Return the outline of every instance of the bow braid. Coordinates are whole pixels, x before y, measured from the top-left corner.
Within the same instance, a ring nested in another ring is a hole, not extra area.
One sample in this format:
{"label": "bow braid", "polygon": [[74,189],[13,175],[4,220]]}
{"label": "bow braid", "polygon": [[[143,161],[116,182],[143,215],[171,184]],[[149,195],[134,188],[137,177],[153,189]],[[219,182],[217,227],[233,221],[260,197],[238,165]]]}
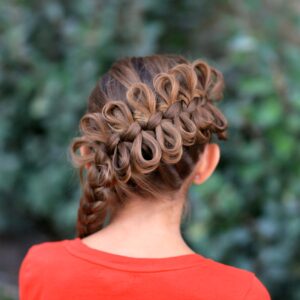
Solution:
{"label": "bow braid", "polygon": [[[185,60],[182,56],[168,55],[152,55],[154,56],[124,58],[116,62],[102,78],[91,93],[87,113],[80,119],[80,128],[81,136],[74,138],[70,150],[74,164],[80,171],[80,179],[83,191],[78,211],[77,226],[77,233],[80,238],[102,229],[106,217],[110,211],[113,215],[127,199],[135,194],[144,197],[156,197],[163,192],[170,193],[178,190],[191,172],[205,145],[210,142],[214,133],[220,139],[226,140],[227,120],[213,102],[221,100],[224,86],[222,74],[202,60],[198,59],[192,62]],[[77,155],[76,151],[84,144],[90,151],[84,155]],[[86,176],[82,176],[87,164]]]}

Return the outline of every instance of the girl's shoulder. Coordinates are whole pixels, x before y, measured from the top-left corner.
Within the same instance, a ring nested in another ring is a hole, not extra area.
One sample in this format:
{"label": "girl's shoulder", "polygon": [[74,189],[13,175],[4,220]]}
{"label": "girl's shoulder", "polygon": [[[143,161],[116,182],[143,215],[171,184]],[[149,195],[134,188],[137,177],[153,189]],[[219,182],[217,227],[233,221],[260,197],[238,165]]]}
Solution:
{"label": "girl's shoulder", "polygon": [[63,246],[66,240],[60,240],[58,241],[47,241],[32,245],[27,250],[20,264],[19,269],[19,278],[22,278],[26,276],[32,276],[35,274],[40,276],[45,272],[53,267],[58,264],[64,259],[66,255],[64,255],[66,252]]}
{"label": "girl's shoulder", "polygon": [[36,244],[33,245],[29,247],[24,257],[22,262],[34,259],[45,261],[45,259],[48,260],[52,256],[57,256],[58,252],[59,251],[63,251],[63,244],[64,244],[66,240],[60,240],[58,241],[47,241]]}
{"label": "girl's shoulder", "polygon": [[[271,300],[270,295],[266,287],[263,282],[259,279],[255,273],[249,270],[240,268],[217,261],[207,257],[209,267],[212,278],[216,278],[216,286],[219,285],[228,289],[228,294],[233,295],[237,290],[241,290],[243,292],[239,295],[244,295],[239,299],[246,300]],[[224,294],[224,288],[222,292]]]}

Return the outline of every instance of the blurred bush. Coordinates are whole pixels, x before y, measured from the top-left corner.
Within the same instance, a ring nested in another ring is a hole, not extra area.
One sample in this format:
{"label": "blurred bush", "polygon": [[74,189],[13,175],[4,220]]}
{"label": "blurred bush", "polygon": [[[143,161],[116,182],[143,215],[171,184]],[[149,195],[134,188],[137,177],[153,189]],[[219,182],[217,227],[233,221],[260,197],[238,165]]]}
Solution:
{"label": "blurred bush", "polygon": [[75,234],[76,215],[80,192],[78,179],[67,155],[67,148],[72,138],[78,134],[78,122],[86,107],[88,95],[96,81],[115,59],[126,56],[168,52],[182,54],[191,59],[204,58],[225,73],[226,91],[220,107],[229,120],[229,140],[221,143],[222,152],[220,164],[215,174],[202,186],[192,186],[190,193],[193,218],[183,226],[183,233],[195,250],[222,262],[255,271],[272,293],[272,299],[300,299],[300,187],[298,183],[300,172],[299,142],[300,132],[300,67],[299,63],[300,25],[300,4],[297,0],[257,1],[169,1],[148,0],[116,1],[53,1],[0,1],[0,28],[1,32],[0,51],[0,156],[1,162],[0,185],[0,234],[19,237],[41,231],[51,239],[71,237]]}

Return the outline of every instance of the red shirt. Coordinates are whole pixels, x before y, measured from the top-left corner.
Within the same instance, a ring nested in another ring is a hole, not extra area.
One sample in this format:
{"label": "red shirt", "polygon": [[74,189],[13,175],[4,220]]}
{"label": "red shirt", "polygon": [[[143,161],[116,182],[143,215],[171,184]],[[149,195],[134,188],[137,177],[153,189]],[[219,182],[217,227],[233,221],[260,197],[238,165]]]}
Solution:
{"label": "red shirt", "polygon": [[220,263],[196,253],[163,258],[146,258],[130,257],[106,252],[94,249],[86,245],[78,238],[67,240],[47,242],[31,246],[27,252],[20,266],[19,273],[19,292],[20,300],[68,300],[94,300],[136,299],[149,300],[228,300],[271,300],[270,296],[266,288],[253,272]]}

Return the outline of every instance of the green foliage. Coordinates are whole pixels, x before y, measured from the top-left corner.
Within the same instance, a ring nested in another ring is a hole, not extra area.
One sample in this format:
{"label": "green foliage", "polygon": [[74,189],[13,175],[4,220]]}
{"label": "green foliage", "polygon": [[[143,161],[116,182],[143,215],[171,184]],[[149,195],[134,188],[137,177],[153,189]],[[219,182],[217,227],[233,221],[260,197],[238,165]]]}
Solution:
{"label": "green foliage", "polygon": [[52,237],[62,238],[73,235],[80,192],[78,179],[66,151],[70,141],[78,132],[78,122],[85,109],[89,93],[98,78],[116,58],[126,55],[144,55],[156,52],[180,53],[190,58],[204,58],[223,71],[226,83],[225,97],[219,106],[229,120],[229,140],[220,142],[222,151],[220,163],[214,175],[204,185],[192,187],[190,191],[193,217],[184,228],[184,235],[196,250],[220,261],[255,271],[272,293],[272,299],[298,299],[300,295],[300,200],[300,187],[298,183],[300,174],[300,117],[299,15],[300,7],[297,1],[226,1],[108,1],[14,1],[0,2],[0,27],[2,31],[0,53],[0,154],[1,162],[0,185],[0,232],[21,235],[39,230]]}

